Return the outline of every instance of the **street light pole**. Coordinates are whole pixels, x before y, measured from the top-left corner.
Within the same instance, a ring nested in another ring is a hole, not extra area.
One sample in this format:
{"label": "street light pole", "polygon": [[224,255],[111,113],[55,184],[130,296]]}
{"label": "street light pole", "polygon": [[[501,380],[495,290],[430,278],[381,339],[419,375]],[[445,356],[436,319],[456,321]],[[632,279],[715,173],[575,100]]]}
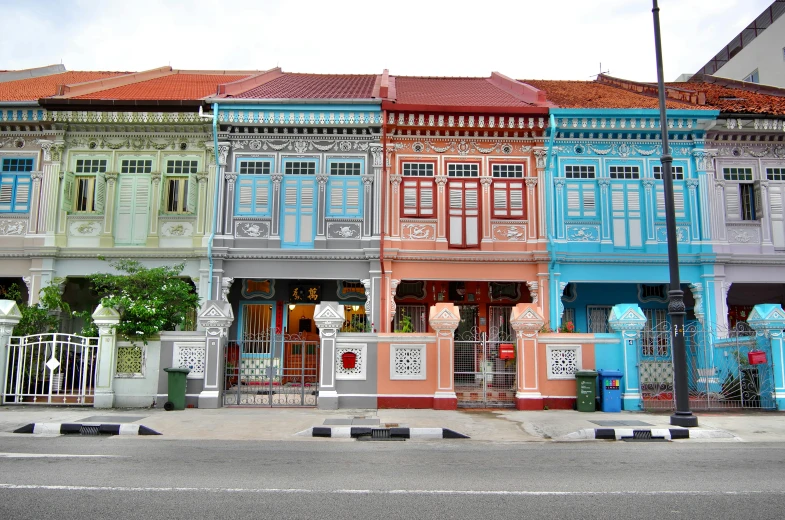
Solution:
{"label": "street light pole", "polygon": [[689,403],[685,339],[684,337],[685,307],[680,282],[672,172],[672,158],[668,143],[668,131],[663,73],[663,67],[658,0],[653,0],[653,13],[659,101],[662,144],[662,154],[661,158],[666,220],[667,245],[670,279],[668,311],[671,323],[670,329],[674,375],[674,390],[676,401],[676,410],[669,420],[672,425],[688,427],[698,426],[698,419],[690,412]]}

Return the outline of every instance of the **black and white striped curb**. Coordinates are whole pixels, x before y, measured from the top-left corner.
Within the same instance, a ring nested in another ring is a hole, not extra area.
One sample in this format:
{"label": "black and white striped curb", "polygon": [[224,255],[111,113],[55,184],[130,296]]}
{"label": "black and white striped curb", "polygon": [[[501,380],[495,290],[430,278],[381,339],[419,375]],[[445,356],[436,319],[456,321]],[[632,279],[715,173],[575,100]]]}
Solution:
{"label": "black and white striped curb", "polygon": [[47,434],[53,435],[62,434],[89,435],[161,435],[161,433],[155,431],[145,426],[136,424],[103,424],[87,423],[83,424],[77,423],[31,423],[16,430],[12,433]]}
{"label": "black and white striped curb", "polygon": [[383,428],[348,426],[331,427],[327,426],[319,426],[304,430],[296,435],[329,438],[351,438],[358,439],[362,438],[383,439],[467,439],[471,437],[446,428],[419,428],[397,427]]}
{"label": "black and white striped curb", "polygon": [[677,428],[660,428],[644,429],[622,428],[599,428],[597,429],[583,429],[556,439],[565,441],[580,440],[634,440],[638,441],[657,440],[700,439],[719,438],[735,438],[732,434],[726,431]]}

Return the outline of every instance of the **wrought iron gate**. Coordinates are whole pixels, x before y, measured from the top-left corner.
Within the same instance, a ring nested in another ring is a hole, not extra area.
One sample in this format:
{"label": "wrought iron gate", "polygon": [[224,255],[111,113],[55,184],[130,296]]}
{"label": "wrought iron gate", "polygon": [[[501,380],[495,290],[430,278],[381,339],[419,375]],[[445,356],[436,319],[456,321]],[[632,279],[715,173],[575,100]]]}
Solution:
{"label": "wrought iron gate", "polygon": [[[706,329],[698,322],[687,323],[684,333],[687,355],[687,367],[690,408],[694,410],[714,410],[739,408],[776,409],[776,402],[774,398],[774,369],[772,361],[770,339],[762,335],[757,335],[742,323],[737,327],[728,331]],[[662,320],[655,327],[644,329],[639,354],[639,370],[643,407],[648,410],[668,410],[676,408],[673,388],[673,374],[671,336],[667,321]],[[752,363],[764,358],[764,363]]]}
{"label": "wrought iron gate", "polygon": [[276,334],[269,330],[254,334],[245,334],[243,338],[229,342],[226,352],[224,398],[224,405],[251,406],[316,406],[318,395],[319,354],[320,346],[319,341],[307,340],[299,335]]}
{"label": "wrought iron gate", "polygon": [[512,348],[512,342],[496,328],[492,327],[489,333],[479,331],[475,328],[456,334],[454,345],[454,383],[459,407],[514,407],[516,387],[516,358],[504,359],[500,354],[500,345],[508,345]]}
{"label": "wrought iron gate", "polygon": [[92,405],[94,401],[94,391],[98,338],[56,333],[27,336],[12,336],[9,340],[6,364],[6,378],[3,395],[5,404],[74,405]]}

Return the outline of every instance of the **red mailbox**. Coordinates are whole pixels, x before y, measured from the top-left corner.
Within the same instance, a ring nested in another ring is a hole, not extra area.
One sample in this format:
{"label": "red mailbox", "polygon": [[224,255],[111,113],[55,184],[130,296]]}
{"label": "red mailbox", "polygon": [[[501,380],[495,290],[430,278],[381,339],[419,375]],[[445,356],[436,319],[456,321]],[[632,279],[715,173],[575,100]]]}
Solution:
{"label": "red mailbox", "polygon": [[763,364],[767,364],[767,360],[766,351],[753,350],[748,352],[748,360],[751,365]]}
{"label": "red mailbox", "polygon": [[499,359],[514,359],[515,355],[514,350],[514,345],[507,343],[503,343],[499,345]]}
{"label": "red mailbox", "polygon": [[356,354],[353,352],[346,352],[341,355],[342,364],[344,369],[354,369],[356,365]]}

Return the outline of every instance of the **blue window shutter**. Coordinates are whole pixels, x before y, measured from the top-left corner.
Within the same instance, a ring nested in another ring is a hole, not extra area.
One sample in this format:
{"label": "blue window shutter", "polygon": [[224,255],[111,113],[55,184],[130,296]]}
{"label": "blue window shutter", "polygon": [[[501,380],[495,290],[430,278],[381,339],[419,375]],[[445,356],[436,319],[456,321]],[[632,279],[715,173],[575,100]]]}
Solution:
{"label": "blue window shutter", "polygon": [[31,178],[29,174],[27,175],[18,175],[16,181],[16,190],[14,198],[14,206],[13,211],[20,212],[25,212],[29,211],[30,202]]}

